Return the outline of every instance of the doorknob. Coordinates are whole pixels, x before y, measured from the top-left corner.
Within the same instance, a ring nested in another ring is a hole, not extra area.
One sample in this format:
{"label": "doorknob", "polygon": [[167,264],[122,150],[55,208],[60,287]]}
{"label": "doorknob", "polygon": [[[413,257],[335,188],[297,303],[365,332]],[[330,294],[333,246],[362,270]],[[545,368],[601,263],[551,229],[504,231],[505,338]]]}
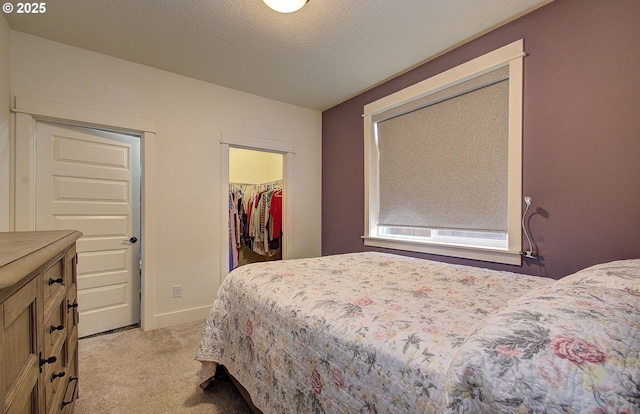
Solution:
{"label": "doorknob", "polygon": [[135,237],[131,237],[131,238],[127,240],[128,239],[123,240],[126,242],[128,242],[132,244],[136,243],[139,240]]}

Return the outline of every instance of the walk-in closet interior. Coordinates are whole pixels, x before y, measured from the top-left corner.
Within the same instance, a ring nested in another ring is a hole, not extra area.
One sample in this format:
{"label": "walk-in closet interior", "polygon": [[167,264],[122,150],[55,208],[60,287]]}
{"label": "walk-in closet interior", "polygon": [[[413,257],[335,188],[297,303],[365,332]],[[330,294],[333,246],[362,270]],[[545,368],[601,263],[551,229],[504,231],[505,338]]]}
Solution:
{"label": "walk-in closet interior", "polygon": [[229,266],[230,270],[242,265],[261,261],[280,260],[282,256],[283,231],[282,226],[283,184],[283,154],[236,148],[229,148]]}

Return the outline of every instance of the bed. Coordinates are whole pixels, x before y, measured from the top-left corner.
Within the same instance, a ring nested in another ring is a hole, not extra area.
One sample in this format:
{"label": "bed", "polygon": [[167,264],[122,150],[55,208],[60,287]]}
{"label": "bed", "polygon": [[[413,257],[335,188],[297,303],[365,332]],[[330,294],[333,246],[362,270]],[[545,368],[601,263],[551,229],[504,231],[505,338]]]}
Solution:
{"label": "bed", "polygon": [[599,265],[559,280],[423,260],[382,253],[368,252],[254,264],[231,271],[221,287],[204,327],[195,359],[202,362],[200,376],[202,387],[212,380],[220,364],[248,391],[252,403],[264,413],[373,412],[383,413],[434,412],[640,412],[640,259]]}

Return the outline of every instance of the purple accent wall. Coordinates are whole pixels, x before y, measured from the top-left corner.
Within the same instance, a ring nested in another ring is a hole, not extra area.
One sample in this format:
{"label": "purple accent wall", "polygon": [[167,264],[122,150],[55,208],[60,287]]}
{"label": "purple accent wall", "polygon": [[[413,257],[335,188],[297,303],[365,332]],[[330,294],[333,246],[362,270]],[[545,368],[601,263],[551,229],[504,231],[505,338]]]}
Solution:
{"label": "purple accent wall", "polygon": [[522,266],[512,266],[391,250],[387,252],[450,262],[559,278],[596,263],[627,258],[640,258],[640,23],[640,0],[592,1],[557,0],[366,92],[323,112],[323,155],[322,255],[373,250],[384,251],[364,246],[362,239],[364,220],[364,166],[363,105],[521,38],[525,41],[524,80],[523,193],[533,199],[529,228],[540,255],[541,270],[537,261],[524,260]]}

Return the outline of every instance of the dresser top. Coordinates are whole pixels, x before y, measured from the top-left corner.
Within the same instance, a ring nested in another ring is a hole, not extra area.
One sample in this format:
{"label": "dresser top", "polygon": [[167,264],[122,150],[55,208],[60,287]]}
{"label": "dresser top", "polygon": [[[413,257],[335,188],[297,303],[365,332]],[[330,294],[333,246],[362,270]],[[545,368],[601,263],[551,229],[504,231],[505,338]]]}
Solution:
{"label": "dresser top", "polygon": [[45,264],[59,253],[78,239],[83,233],[71,230],[55,231],[12,232],[0,233],[0,289],[10,286]]}

